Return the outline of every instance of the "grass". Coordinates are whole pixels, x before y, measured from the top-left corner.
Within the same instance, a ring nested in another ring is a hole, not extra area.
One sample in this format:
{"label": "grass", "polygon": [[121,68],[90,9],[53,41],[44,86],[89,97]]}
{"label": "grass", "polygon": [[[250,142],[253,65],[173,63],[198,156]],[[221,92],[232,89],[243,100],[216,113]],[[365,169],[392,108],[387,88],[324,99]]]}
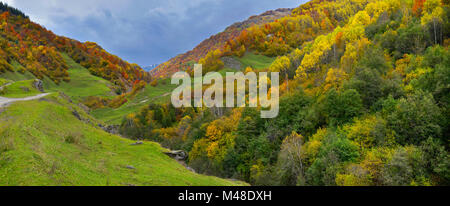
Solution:
{"label": "grass", "polygon": [[44,80],[44,88],[49,91],[54,92],[60,91],[63,92],[70,97],[75,101],[78,101],[90,96],[112,96],[111,91],[109,87],[110,83],[108,81],[101,78],[93,75],[85,68],[73,61],[67,54],[61,53],[62,56],[67,63],[69,67],[68,71],[71,81],[69,82],[62,82],[58,85],[49,80]]}
{"label": "grass", "polygon": [[170,79],[163,80],[155,87],[148,85],[133,98],[128,101],[127,103],[116,109],[110,108],[103,108],[92,111],[91,114],[96,118],[105,122],[110,125],[117,125],[121,124],[122,118],[128,114],[138,112],[142,107],[151,103],[162,103],[169,102],[171,97],[170,93],[178,86],[170,84]]}
{"label": "grass", "polygon": [[[53,94],[40,101],[32,101],[15,103],[0,114],[0,185],[18,186],[23,185],[57,186],[78,185],[85,185],[89,186],[106,185],[120,186],[133,185],[193,186],[202,185],[241,185],[245,183],[196,174],[188,170],[174,160],[163,154],[164,149],[158,144],[151,142],[146,142],[142,145],[132,146],[133,141],[109,134],[95,127],[77,119],[72,113],[73,108],[77,110],[84,119],[90,117],[80,109],[54,94]],[[130,165],[133,169],[129,169]]]}
{"label": "grass", "polygon": [[219,72],[218,70],[219,74],[221,74],[222,77],[226,77],[226,73],[229,72],[235,73],[239,71],[236,70],[231,68],[225,68],[221,69]]}
{"label": "grass", "polygon": [[10,85],[4,87],[2,91],[0,91],[0,95],[4,97],[13,98],[21,98],[29,96],[33,96],[41,93],[40,91],[33,87],[33,84],[34,80],[22,80],[24,81],[20,81],[14,82]]}
{"label": "grass", "polygon": [[[108,81],[90,74],[88,70],[75,62],[71,58],[62,52],[61,54],[69,66],[69,70],[68,70],[71,81],[69,82],[62,82],[58,85],[51,81],[49,78],[45,77],[43,81],[45,92],[63,92],[71,98],[74,102],[78,102],[89,96],[101,96],[106,97],[113,96],[111,89],[109,88],[110,84]],[[167,102],[170,100],[170,95],[165,95],[172,91],[177,85],[170,85],[170,79],[163,80],[155,87],[148,85],[126,104],[117,109],[105,108],[93,111],[93,115],[99,119],[109,124],[120,124],[124,116],[130,113],[137,112],[144,106],[151,102],[158,102],[156,103]],[[23,73],[17,72],[22,66],[16,62],[12,62],[16,72],[8,72],[0,74],[0,78],[7,80],[17,81],[30,80],[34,80],[35,78],[31,73],[27,72]],[[15,90],[9,90],[7,97],[16,97],[31,96],[25,94],[16,88]]]}
{"label": "grass", "polygon": [[243,70],[245,70],[245,68],[250,67],[254,69],[262,69],[269,68],[275,59],[274,57],[268,57],[263,55],[259,55],[252,53],[247,52],[242,58],[237,58],[237,60],[241,62]]}
{"label": "grass", "polygon": [[13,81],[6,79],[0,78],[0,86],[2,86],[8,83],[11,83]]}
{"label": "grass", "polygon": [[[69,67],[68,71],[71,81],[69,82],[62,82],[57,85],[51,80],[46,76],[43,80],[44,84],[44,88],[46,92],[63,92],[77,102],[87,97],[92,96],[112,96],[111,90],[109,87],[110,83],[108,81],[101,78],[93,75],[85,68],[73,61],[67,54],[61,53],[62,56],[67,63]],[[7,72],[0,74],[0,78],[14,81],[33,80],[37,78],[34,75],[27,71],[23,73],[18,72],[22,65],[14,61],[12,64],[16,72]]]}

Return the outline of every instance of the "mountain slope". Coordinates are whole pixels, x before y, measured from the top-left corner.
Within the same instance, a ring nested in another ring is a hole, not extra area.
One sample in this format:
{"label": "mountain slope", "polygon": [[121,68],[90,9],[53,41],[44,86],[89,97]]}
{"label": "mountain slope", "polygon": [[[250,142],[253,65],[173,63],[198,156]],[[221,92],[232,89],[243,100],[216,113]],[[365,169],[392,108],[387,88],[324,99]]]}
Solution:
{"label": "mountain slope", "polygon": [[100,77],[92,75],[87,69],[77,63],[66,54],[61,52],[61,55],[67,64],[69,69],[68,70],[69,76],[71,80],[70,82],[63,82],[56,84],[48,79],[44,79],[44,88],[49,91],[56,92],[63,92],[75,101],[81,101],[88,97],[93,96],[101,96],[110,97],[114,96],[114,92],[112,89],[112,83]]}
{"label": "mountain slope", "polygon": [[[108,53],[95,43],[89,42],[83,43],[64,37],[57,36],[41,26],[31,22],[24,13],[0,3],[0,81],[1,91],[0,96],[22,98],[20,102],[15,99],[3,98],[0,107],[0,185],[166,185],[244,185],[245,183],[232,181],[193,173],[178,162],[164,154],[167,150],[156,143],[144,141],[143,144],[133,145],[134,141],[104,132],[103,122],[92,117],[86,112],[87,108],[82,104],[91,97],[113,102],[126,102],[129,96],[131,102],[123,106],[127,115],[126,109],[144,105],[144,100],[148,101],[158,96],[161,91],[148,85],[146,92],[140,91],[150,79],[149,74],[137,66]],[[37,78],[41,80],[43,90],[51,94],[41,94],[35,83]],[[27,101],[33,99],[36,94],[39,100]],[[2,103],[8,101],[8,106]],[[119,115],[118,122],[123,117]],[[103,115],[99,119],[106,119]]]}
{"label": "mountain slope", "polygon": [[145,142],[141,145],[132,146],[133,141],[109,134],[96,127],[96,120],[91,118],[79,108],[58,95],[54,94],[40,100],[15,103],[2,111],[0,115],[0,185],[238,185],[243,183],[229,181],[217,178],[200,175],[191,172],[175,161],[162,153],[165,149],[161,148],[157,143]]}
{"label": "mountain slope", "polygon": [[447,0],[314,0],[295,9],[290,16],[259,26],[255,26],[245,30],[237,37],[229,41],[222,49],[210,50],[206,57],[198,61],[209,71],[223,71],[228,69],[222,61],[223,57],[238,59],[242,56],[249,61],[249,53],[277,57],[270,66],[256,67],[262,58],[250,58],[248,71],[281,72],[279,114],[274,119],[264,119],[260,117],[261,108],[245,108],[175,109],[169,104],[151,105],[127,117],[121,127],[122,133],[127,136],[151,139],[173,148],[189,151],[189,165],[199,172],[244,180],[256,185],[371,186],[425,186],[450,184],[450,49],[450,7]]}
{"label": "mountain slope", "polygon": [[82,43],[78,41],[65,37],[55,35],[54,33],[33,22],[25,15],[19,11],[1,3],[0,10],[0,73],[13,70],[12,62],[17,62],[23,66],[21,72],[28,71],[41,80],[48,76],[56,85],[63,81],[69,82],[70,78],[67,70],[68,66],[64,59],[60,53],[65,53],[77,63],[88,69],[92,74],[110,81],[118,93],[130,91],[132,87],[141,81],[149,82],[150,78],[149,74],[137,65],[128,63],[116,56],[109,53],[95,43],[91,42]]}
{"label": "mountain slope", "polygon": [[[150,73],[156,78],[166,77],[181,69],[186,70],[192,69],[192,64],[197,62],[203,65],[204,71],[216,71],[222,69],[224,63],[221,57],[234,56],[242,57],[247,52],[253,52],[272,57],[283,55],[295,49],[300,47],[305,43],[313,40],[316,36],[328,33],[340,25],[345,24],[352,16],[366,5],[368,1],[358,1],[346,0],[342,1],[324,0],[312,0],[292,10],[288,9],[277,10],[283,15],[276,15],[266,20],[258,21],[258,24],[234,24],[244,27],[234,30],[231,25],[232,35],[225,35],[230,32],[223,32],[207,40],[192,52],[180,55],[165,63],[160,65]],[[218,37],[223,38],[218,41],[210,41]],[[246,21],[251,22],[252,18]]]}
{"label": "mountain slope", "polygon": [[159,65],[157,64],[151,64],[153,65],[145,66],[143,69],[146,71],[150,71],[154,69]]}
{"label": "mountain slope", "polygon": [[190,67],[189,62],[196,62],[200,59],[204,57],[209,51],[213,50],[218,49],[224,46],[227,41],[236,37],[245,29],[250,27],[254,25],[259,25],[270,22],[283,17],[291,14],[292,9],[278,9],[265,12],[262,14],[253,16],[248,19],[244,21],[235,23],[224,30],[224,31],[210,37],[202,42],[198,45],[192,50],[185,53],[177,56],[164,63],[159,65],[154,69],[151,72],[152,75],[157,78],[162,77],[167,77],[179,70],[185,68]]}

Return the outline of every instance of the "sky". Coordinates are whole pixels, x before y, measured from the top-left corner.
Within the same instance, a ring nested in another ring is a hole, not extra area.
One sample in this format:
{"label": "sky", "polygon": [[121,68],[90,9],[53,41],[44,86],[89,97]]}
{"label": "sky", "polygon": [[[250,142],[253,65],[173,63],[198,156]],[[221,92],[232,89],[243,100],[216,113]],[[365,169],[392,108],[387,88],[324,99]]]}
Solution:
{"label": "sky", "polygon": [[56,34],[72,38],[83,42],[88,41],[96,42],[106,50],[132,63],[136,63],[142,66],[162,63],[179,54],[191,50],[203,40],[222,31],[228,26],[236,22],[244,20],[253,15],[259,14],[269,10],[280,8],[294,8],[307,0],[75,0],[0,0],[21,10],[35,22],[51,30]]}

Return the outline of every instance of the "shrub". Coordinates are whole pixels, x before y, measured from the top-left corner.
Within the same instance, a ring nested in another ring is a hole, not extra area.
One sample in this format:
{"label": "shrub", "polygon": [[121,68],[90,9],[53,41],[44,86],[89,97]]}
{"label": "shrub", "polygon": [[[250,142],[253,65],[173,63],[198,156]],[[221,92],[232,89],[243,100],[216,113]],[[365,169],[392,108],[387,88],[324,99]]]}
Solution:
{"label": "shrub", "polygon": [[75,145],[81,144],[82,138],[83,138],[83,134],[81,132],[77,131],[74,131],[72,132],[66,136],[64,137],[64,141],[69,144],[77,144]]}
{"label": "shrub", "polygon": [[429,137],[442,138],[442,126],[441,128],[442,121],[441,110],[436,104],[431,94],[417,90],[417,92],[405,98],[400,99],[392,113],[387,116],[388,127],[393,130],[396,134],[397,143],[404,145],[409,144],[413,144],[418,145]]}
{"label": "shrub", "polygon": [[328,117],[328,123],[331,125],[341,125],[346,123],[352,120],[353,118],[358,116],[363,113],[363,104],[359,94],[356,90],[352,89],[346,90],[342,93],[338,93],[333,87],[326,95],[324,104],[325,108],[325,113]]}

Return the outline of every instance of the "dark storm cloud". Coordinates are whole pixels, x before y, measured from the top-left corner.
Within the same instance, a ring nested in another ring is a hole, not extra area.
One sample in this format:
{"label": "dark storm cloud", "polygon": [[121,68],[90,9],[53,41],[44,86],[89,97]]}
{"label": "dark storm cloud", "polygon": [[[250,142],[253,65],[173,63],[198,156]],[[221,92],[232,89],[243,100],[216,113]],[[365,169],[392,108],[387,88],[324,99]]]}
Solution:
{"label": "dark storm cloud", "polygon": [[5,2],[24,11],[33,20],[58,34],[73,38],[82,41],[91,41],[99,43],[105,49],[127,60],[144,66],[155,63],[161,63],[178,54],[190,50],[203,40],[214,34],[224,30],[228,26],[235,22],[244,20],[252,15],[259,14],[267,10],[282,8],[294,8],[306,0],[164,0],[132,0],[128,1],[122,0],[79,0],[75,1],[65,0],[6,0]]}

